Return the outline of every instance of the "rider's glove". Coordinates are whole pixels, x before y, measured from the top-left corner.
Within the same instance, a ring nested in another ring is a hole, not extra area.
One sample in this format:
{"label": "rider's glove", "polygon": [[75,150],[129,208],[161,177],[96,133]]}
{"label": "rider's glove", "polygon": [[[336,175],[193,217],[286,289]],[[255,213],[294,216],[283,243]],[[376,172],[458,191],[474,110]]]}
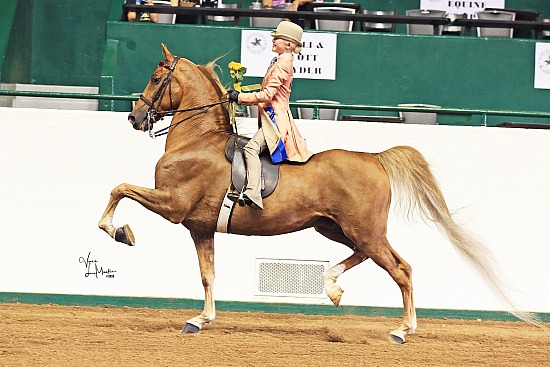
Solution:
{"label": "rider's glove", "polygon": [[238,100],[239,92],[234,90],[228,90],[228,97],[229,101],[236,102],[238,103]]}

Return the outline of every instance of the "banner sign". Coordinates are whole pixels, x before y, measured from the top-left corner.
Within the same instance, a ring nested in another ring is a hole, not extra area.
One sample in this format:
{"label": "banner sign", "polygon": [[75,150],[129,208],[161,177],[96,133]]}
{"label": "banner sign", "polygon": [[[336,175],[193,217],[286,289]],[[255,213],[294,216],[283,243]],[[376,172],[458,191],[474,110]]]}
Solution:
{"label": "banner sign", "polygon": [[550,89],[550,43],[538,42],[537,41],[535,49],[535,59],[534,88],[539,89]]}
{"label": "banner sign", "polygon": [[[302,40],[304,46],[300,54],[294,56],[294,78],[336,80],[336,65],[337,33],[303,33]],[[241,39],[241,58],[240,63],[247,68],[246,76],[264,77],[271,60],[278,55],[272,51],[272,38],[270,35],[271,31],[253,30],[242,30]]]}
{"label": "banner sign", "polygon": [[496,8],[503,9],[505,6],[505,0],[492,0],[476,1],[454,0],[420,0],[420,9],[439,10],[443,10],[450,14],[467,14],[470,19],[476,12],[484,10],[486,8]]}

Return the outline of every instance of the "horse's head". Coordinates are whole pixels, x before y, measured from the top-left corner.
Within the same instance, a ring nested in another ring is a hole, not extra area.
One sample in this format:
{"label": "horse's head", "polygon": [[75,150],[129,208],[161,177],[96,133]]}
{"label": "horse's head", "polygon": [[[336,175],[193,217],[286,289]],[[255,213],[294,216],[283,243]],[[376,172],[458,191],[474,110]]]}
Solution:
{"label": "horse's head", "polygon": [[173,82],[173,75],[180,58],[173,56],[167,48],[165,44],[162,44],[163,54],[166,61],[160,62],[152,75],[146,87],[129,116],[128,119],[136,130],[148,131],[151,127],[151,124],[157,121],[165,115],[164,112],[174,111],[180,105],[182,98],[182,89],[179,83]]}
{"label": "horse's head", "polygon": [[[186,59],[173,56],[163,43],[162,48],[165,61],[159,63],[151,78],[128,118],[136,130],[146,131],[155,136],[159,136],[152,132],[152,125],[162,117],[178,114],[182,114],[175,125],[194,117],[214,110],[211,121],[216,125],[220,125],[224,131],[229,129],[227,108],[220,106],[228,101],[226,97],[227,92],[220,82],[215,70],[216,65],[214,61],[206,65],[197,65]],[[218,126],[212,126],[203,122],[203,129],[220,130]]]}

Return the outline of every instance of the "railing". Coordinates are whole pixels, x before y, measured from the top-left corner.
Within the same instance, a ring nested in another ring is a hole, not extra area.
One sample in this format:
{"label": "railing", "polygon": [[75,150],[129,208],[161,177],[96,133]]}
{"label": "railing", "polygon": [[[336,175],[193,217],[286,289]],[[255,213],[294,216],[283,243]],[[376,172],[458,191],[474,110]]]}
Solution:
{"label": "railing", "polygon": [[290,102],[291,107],[308,107],[313,108],[313,119],[319,119],[319,108],[328,109],[355,110],[364,110],[384,112],[429,112],[442,114],[463,115],[480,115],[482,120],[482,125],[487,127],[487,116],[531,117],[542,118],[550,118],[550,112],[538,111],[492,110],[494,109],[472,109],[450,108],[439,107],[435,108],[431,107],[386,106],[380,105],[337,104],[306,103]]}
{"label": "railing", "polygon": [[[410,16],[396,16],[365,14],[341,14],[307,11],[296,11],[272,9],[273,10],[259,9],[255,9],[198,7],[176,7],[160,5],[149,6],[143,5],[124,5],[124,9],[142,12],[150,12],[163,14],[194,15],[205,17],[209,15],[218,16],[250,17],[267,18],[287,18],[293,20],[305,19],[306,20],[336,20],[362,22],[393,23],[400,24],[420,24],[438,26],[449,24],[450,19],[438,17]],[[548,29],[550,29],[550,24],[547,23]]]}
{"label": "railing", "polygon": [[[124,5],[124,8],[129,10],[153,12],[163,14],[194,15],[200,16],[204,19],[208,16],[256,17],[273,18],[287,18],[293,20],[303,19],[308,20],[313,20],[317,19],[326,20],[336,20],[362,22],[387,23],[400,24],[428,24],[432,25],[436,28],[444,25],[465,27],[463,35],[470,35],[472,27],[503,28],[508,28],[534,30],[537,38],[542,38],[542,31],[550,30],[550,22],[517,20],[513,21],[497,20],[463,19],[452,20],[447,18],[424,16],[400,16],[368,14],[346,14],[324,13],[309,11],[295,11],[272,9],[273,10],[256,9],[197,7],[177,7],[162,5],[147,6],[143,5]],[[334,6],[338,6],[337,2]]]}
{"label": "railing", "polygon": [[50,98],[62,98],[87,99],[110,100],[135,100],[139,99],[139,97],[128,95],[97,94],[80,93],[58,92],[32,91],[6,90],[0,90],[0,95],[13,96],[43,97]]}
{"label": "railing", "polygon": [[[495,110],[493,109],[474,109],[452,108],[439,107],[435,108],[431,107],[422,107],[371,105],[349,104],[327,104],[315,102],[290,102],[291,107],[300,107],[313,108],[313,119],[319,119],[319,113],[320,109],[334,109],[347,110],[389,112],[429,112],[442,114],[459,115],[479,115],[482,119],[482,125],[487,126],[487,116],[493,116],[527,117],[540,118],[550,118],[550,112],[540,111]],[[140,98],[135,95],[90,94],[78,93],[55,92],[25,91],[0,90],[0,95],[57,98],[91,99],[104,100],[121,100],[134,101]],[[518,127],[527,127],[550,128],[550,124],[546,125],[542,124],[519,124]],[[503,126],[512,127],[512,125],[508,124]]]}
{"label": "railing", "polygon": [[451,25],[465,27],[461,35],[470,36],[472,32],[471,31],[473,27],[496,28],[510,28],[528,30],[532,30],[536,32],[536,38],[541,39],[543,30],[549,30],[549,22],[537,21],[526,21],[518,20],[512,21],[496,20],[474,19],[456,19]]}

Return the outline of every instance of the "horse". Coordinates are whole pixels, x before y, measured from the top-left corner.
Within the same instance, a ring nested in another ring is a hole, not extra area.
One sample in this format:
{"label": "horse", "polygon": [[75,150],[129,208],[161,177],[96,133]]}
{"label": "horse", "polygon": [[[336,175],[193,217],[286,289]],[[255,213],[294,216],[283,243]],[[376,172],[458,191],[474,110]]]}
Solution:
{"label": "horse", "polygon": [[[351,249],[352,255],[326,270],[322,275],[325,292],[335,306],[339,305],[343,291],[336,281],[341,274],[370,258],[389,274],[401,290],[403,305],[403,317],[400,325],[389,333],[390,341],[400,344],[405,342],[406,335],[415,333],[417,323],[410,266],[391,246],[386,236],[392,192],[402,193],[396,200],[408,210],[415,209],[423,219],[433,221],[470,265],[475,268],[496,294],[513,309],[512,313],[526,321],[533,321],[532,315],[518,310],[507,296],[497,275],[489,250],[455,222],[427,161],[418,150],[409,146],[396,146],[377,154],[342,150],[329,150],[314,154],[306,164],[281,164],[278,187],[265,201],[265,210],[259,210],[247,206],[235,207],[231,221],[231,233],[243,235],[280,235],[312,227],[323,236]],[[189,60],[172,55],[166,46],[162,44],[164,62],[160,62],[128,118],[134,129],[152,134],[153,124],[170,113],[174,117],[167,129],[165,149],[155,168],[155,189],[150,189],[123,183],[113,189],[106,209],[98,226],[117,241],[133,246],[136,238],[127,224],[115,228],[112,222],[116,207],[122,198],[129,198],[173,223],[182,224],[190,233],[196,247],[204,293],[204,306],[201,314],[187,321],[181,333],[196,333],[215,319],[215,302],[212,288],[214,279],[214,238],[219,210],[229,185],[231,167],[224,154],[226,144],[233,133],[227,105],[227,93],[215,70],[215,61],[199,66]]]}

